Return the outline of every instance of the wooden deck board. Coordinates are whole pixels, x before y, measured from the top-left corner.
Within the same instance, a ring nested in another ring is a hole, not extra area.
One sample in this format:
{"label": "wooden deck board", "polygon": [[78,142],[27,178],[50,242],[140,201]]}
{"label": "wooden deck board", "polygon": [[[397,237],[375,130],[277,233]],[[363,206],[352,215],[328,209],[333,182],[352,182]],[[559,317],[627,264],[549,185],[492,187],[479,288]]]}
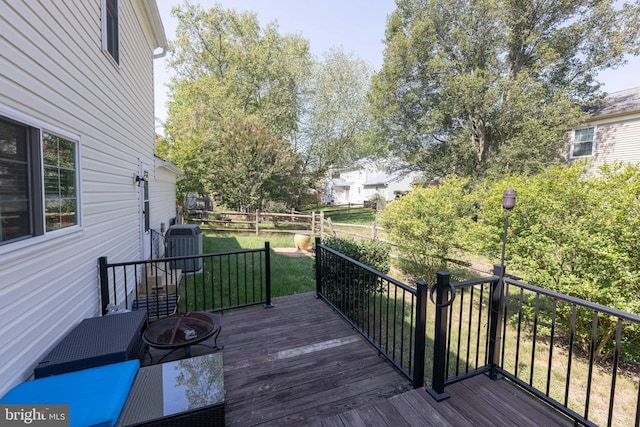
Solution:
{"label": "wooden deck board", "polygon": [[[412,390],[409,381],[382,357],[323,301],[315,299],[313,292],[273,299],[274,308],[257,307],[223,313],[222,330],[218,342],[223,344],[226,418],[227,426],[274,425],[295,425],[337,427],[348,426],[459,426],[478,425],[567,426],[572,424],[567,418],[506,380],[493,381],[482,375],[448,386],[445,391],[452,397],[438,403],[423,389]],[[206,348],[192,347],[192,355],[207,352]]]}
{"label": "wooden deck board", "polygon": [[224,343],[224,355],[227,425],[304,425],[318,419],[349,411],[355,407],[363,406],[374,400],[386,398],[410,389],[409,381],[377,354],[375,350],[323,302],[314,298],[313,293],[274,299],[274,308],[256,308],[224,313],[220,340]]}

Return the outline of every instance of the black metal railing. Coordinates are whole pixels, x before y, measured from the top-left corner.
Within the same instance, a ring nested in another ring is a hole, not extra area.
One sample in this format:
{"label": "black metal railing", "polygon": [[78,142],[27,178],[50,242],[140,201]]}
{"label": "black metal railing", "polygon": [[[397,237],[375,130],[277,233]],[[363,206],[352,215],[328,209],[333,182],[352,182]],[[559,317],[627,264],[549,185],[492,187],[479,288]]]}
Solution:
{"label": "black metal railing", "polygon": [[271,306],[270,255],[269,242],[265,242],[265,248],[221,253],[184,256],[132,262],[108,263],[106,257],[99,258],[99,268],[102,308],[102,313],[106,314],[109,310],[126,309],[146,309],[150,319],[161,317],[176,312],[199,311],[220,311],[260,304]]}
{"label": "black metal railing", "polygon": [[498,295],[499,275],[473,280],[451,283],[449,273],[441,272],[437,274],[437,282],[431,289],[430,296],[436,307],[434,342],[432,387],[428,391],[437,400],[442,400],[448,397],[444,390],[445,386],[481,373],[490,372],[495,368],[495,353],[492,349],[491,343],[499,342],[499,332],[493,327],[499,324],[496,314],[499,310],[499,302],[492,297]]}
{"label": "black metal railing", "polygon": [[418,282],[416,290],[346,256],[326,246],[317,237],[316,242],[316,295],[328,303],[402,373],[408,377],[416,388],[424,385],[426,337],[426,283]]}
{"label": "black metal railing", "polygon": [[[502,266],[496,266],[492,277],[483,280],[449,284],[447,273],[440,273],[435,290],[439,301],[444,301],[436,312],[436,328],[434,362],[433,394],[445,398],[444,386],[480,373],[487,373],[493,378],[504,376],[572,418],[577,425],[639,425],[640,383],[638,376],[638,363],[640,359],[640,316],[623,312],[506,278]],[[436,377],[436,372],[443,372],[442,378]]]}

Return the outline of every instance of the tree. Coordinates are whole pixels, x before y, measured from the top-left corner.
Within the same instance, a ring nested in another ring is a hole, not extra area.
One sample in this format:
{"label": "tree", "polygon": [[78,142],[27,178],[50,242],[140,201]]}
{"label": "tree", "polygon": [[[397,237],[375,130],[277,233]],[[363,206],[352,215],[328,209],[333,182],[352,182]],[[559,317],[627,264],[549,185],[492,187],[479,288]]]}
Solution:
{"label": "tree", "polygon": [[214,191],[221,192],[216,181],[211,181],[210,167],[220,159],[219,142],[222,135],[236,119],[253,116],[268,127],[271,135],[279,137],[291,136],[298,123],[298,92],[310,65],[308,41],[297,35],[279,35],[277,23],[270,23],[261,28],[255,14],[240,13],[217,6],[205,11],[199,5],[185,4],[171,10],[178,19],[175,42],[170,43],[170,65],[176,73],[170,84],[170,96],[165,132],[170,149],[168,158],[186,173],[180,184],[182,190],[208,194]]}
{"label": "tree", "polygon": [[273,133],[255,117],[238,118],[231,123],[229,129],[222,135],[216,161],[210,165],[211,180],[215,183],[218,200],[226,206],[245,212],[263,208],[264,204],[269,201],[281,202],[291,204],[302,187],[295,184],[299,181],[298,176],[299,160],[288,142]]}
{"label": "tree", "polygon": [[318,180],[325,177],[330,168],[345,166],[362,157],[366,149],[366,135],[370,128],[366,97],[371,75],[370,67],[361,59],[337,49],[333,49],[327,53],[322,61],[315,63],[302,95],[301,107],[303,111],[300,117],[299,129],[295,138],[295,147],[302,159],[303,174],[307,177],[309,187],[314,187]]}
{"label": "tree", "polygon": [[398,0],[397,9],[389,18],[386,34],[386,48],[382,70],[374,76],[370,98],[381,141],[388,141],[388,149],[409,163],[416,165],[429,176],[444,176],[453,172],[464,176],[479,177],[509,173],[532,173],[559,160],[567,129],[585,119],[584,108],[600,97],[597,72],[623,64],[625,53],[639,54],[638,2],[615,11],[612,6],[613,0],[541,0],[528,2],[516,0]]}

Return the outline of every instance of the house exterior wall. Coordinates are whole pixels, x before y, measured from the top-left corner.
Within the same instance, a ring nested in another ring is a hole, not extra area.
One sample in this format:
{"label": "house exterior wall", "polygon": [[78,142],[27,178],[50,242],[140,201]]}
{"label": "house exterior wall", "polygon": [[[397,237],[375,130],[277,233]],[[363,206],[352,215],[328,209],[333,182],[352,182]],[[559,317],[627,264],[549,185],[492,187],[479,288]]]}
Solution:
{"label": "house exterior wall", "polygon": [[14,385],[27,379],[38,361],[73,327],[83,319],[100,313],[97,258],[106,255],[111,262],[139,260],[141,252],[139,187],[133,183],[141,161],[154,165],[153,53],[158,41],[144,4],[138,0],[119,2],[120,66],[102,51],[101,0],[71,0],[0,1],[0,115],[29,125],[63,132],[76,138],[79,143],[79,226],[54,233],[0,245],[0,333],[6,346],[0,354],[0,396]]}
{"label": "house exterior wall", "polygon": [[179,171],[172,165],[166,162],[156,158],[155,163],[155,173],[150,190],[150,227],[157,232],[153,236],[154,249],[151,255],[160,257],[164,256],[164,240],[162,236],[166,230],[176,218],[177,214],[176,187],[176,181],[180,176]]}
{"label": "house exterior wall", "polygon": [[[625,163],[640,163],[640,87],[635,87],[608,94],[601,104],[593,110],[591,119],[583,126],[569,132],[569,143],[567,152],[569,161],[588,160],[591,173],[598,174],[600,167],[606,163],[620,162]],[[590,138],[591,128],[593,129],[592,150],[587,149]]]}
{"label": "house exterior wall", "polygon": [[326,203],[330,202],[335,205],[348,204],[362,204],[378,195],[388,201],[394,200],[396,191],[406,192],[410,190],[413,182],[416,178],[418,174],[414,173],[392,179],[388,176],[389,179],[374,185],[364,185],[373,177],[384,175],[381,171],[369,166],[360,169],[348,170],[341,172],[339,176],[340,180],[350,184],[348,187],[344,186],[330,186],[325,191]]}
{"label": "house exterior wall", "polygon": [[595,147],[590,166],[591,172],[597,173],[599,167],[608,162],[640,163],[640,114],[636,114],[630,116],[611,119],[604,121],[597,121],[592,123],[595,128]]}

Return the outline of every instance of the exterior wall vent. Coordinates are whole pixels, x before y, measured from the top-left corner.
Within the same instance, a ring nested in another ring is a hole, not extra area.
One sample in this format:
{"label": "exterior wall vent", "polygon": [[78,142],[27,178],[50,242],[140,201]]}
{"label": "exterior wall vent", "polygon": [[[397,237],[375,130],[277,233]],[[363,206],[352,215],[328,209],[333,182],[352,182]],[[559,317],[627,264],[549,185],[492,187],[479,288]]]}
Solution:
{"label": "exterior wall vent", "polygon": [[[198,225],[192,224],[180,224],[170,226],[167,231],[165,237],[165,242],[166,248],[165,252],[167,257],[197,256],[202,255],[202,232]],[[170,268],[174,270],[180,269],[182,272],[193,273],[201,270],[203,266],[203,258],[199,258],[171,261]]]}

